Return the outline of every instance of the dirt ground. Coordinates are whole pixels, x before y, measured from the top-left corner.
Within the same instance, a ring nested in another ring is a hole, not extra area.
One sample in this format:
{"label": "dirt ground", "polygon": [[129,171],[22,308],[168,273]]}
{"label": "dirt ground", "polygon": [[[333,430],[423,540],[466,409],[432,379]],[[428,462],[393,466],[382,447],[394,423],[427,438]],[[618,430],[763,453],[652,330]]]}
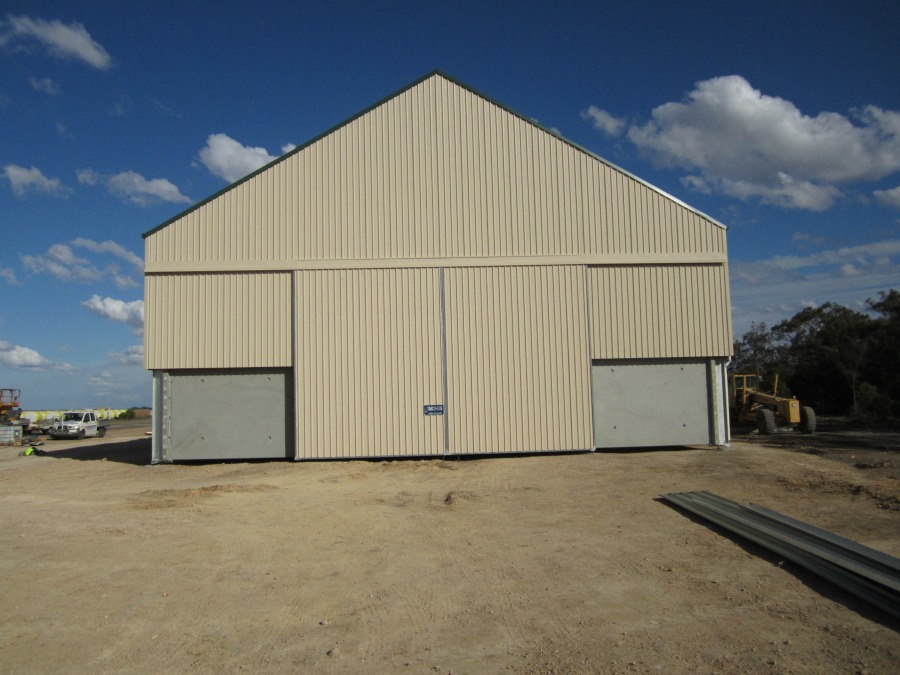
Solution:
{"label": "dirt ground", "polygon": [[899,434],[824,433],[766,439],[740,434],[729,449],[698,448],[451,460],[313,462],[248,462],[151,466],[147,424],[117,426],[104,440],[46,441],[47,456],[18,457],[19,448],[0,448],[0,670],[9,673],[61,672],[386,672],[493,673],[665,672],[896,673],[900,657],[898,622],[788,562],[687,516],[658,499],[664,493],[705,489],[742,503],[755,502],[900,557],[900,492],[897,479]]}

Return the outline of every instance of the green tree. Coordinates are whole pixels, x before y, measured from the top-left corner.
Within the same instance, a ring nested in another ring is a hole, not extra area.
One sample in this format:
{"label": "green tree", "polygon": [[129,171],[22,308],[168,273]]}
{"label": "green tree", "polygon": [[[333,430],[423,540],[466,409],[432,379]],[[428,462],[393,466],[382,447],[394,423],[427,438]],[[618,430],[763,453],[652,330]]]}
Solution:
{"label": "green tree", "polygon": [[868,310],[875,318],[831,302],[805,309],[768,330],[764,323],[754,323],[741,339],[735,341],[731,369],[735,372],[757,372],[765,379],[762,388],[771,388],[773,374],[778,373],[781,381],[790,385],[790,389],[779,384],[779,394],[791,393],[823,414],[850,414],[869,418],[900,417],[900,291],[879,292],[879,298],[867,300]]}
{"label": "green tree", "polygon": [[895,326],[900,326],[900,293],[895,288],[887,292],[883,291],[879,292],[880,300],[875,301],[871,298],[867,299],[866,303],[870,309],[882,315],[887,322]]}
{"label": "green tree", "polygon": [[875,328],[871,337],[865,372],[865,378],[870,387],[866,389],[865,412],[874,417],[900,416],[900,292],[892,288],[889,292],[880,291],[878,300],[868,299],[867,304],[870,310],[881,315],[874,320]]}
{"label": "green tree", "polygon": [[803,401],[825,414],[860,414],[859,396],[866,361],[875,327],[874,321],[866,315],[834,303],[827,302],[818,307],[804,309],[793,317],[781,322],[772,329],[777,339],[785,343],[785,369],[789,372],[792,391]]}
{"label": "green tree", "polygon": [[[763,383],[763,388],[774,383],[774,374],[779,374],[783,381],[786,374],[784,366],[785,358],[785,344],[762,322],[758,324],[754,322],[749,330],[738,340],[734,341],[733,346],[734,352],[730,368],[732,372],[755,373],[759,374]],[[779,392],[784,393],[787,388],[779,384]]]}

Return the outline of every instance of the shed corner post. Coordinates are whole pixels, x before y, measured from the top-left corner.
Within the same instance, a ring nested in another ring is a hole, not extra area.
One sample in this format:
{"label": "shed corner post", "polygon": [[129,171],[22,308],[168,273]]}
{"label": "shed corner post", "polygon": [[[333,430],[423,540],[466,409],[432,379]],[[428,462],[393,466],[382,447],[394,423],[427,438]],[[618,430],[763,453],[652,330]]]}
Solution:
{"label": "shed corner post", "polygon": [[171,403],[170,379],[167,372],[160,370],[154,370],[152,382],[151,441],[152,445],[151,458],[151,464],[171,462],[170,453],[171,446],[170,427]]}
{"label": "shed corner post", "polygon": [[151,441],[152,445],[151,458],[151,464],[155,465],[163,461],[163,419],[164,415],[163,390],[164,386],[163,381],[163,371],[154,370],[152,373],[152,398],[151,421]]}
{"label": "shed corner post", "polygon": [[730,433],[729,414],[727,396],[727,377],[726,370],[728,358],[712,358],[707,361],[708,383],[708,397],[710,428],[710,444],[722,448],[730,447]]}

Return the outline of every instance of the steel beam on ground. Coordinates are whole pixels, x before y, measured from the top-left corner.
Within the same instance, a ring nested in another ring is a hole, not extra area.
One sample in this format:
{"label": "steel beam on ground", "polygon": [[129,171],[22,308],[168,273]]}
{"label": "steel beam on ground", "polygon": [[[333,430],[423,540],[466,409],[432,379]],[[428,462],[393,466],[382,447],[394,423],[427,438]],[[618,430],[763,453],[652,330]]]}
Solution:
{"label": "steel beam on ground", "polygon": [[900,619],[900,560],[779,513],[755,505],[747,507],[708,492],[669,493],[663,496],[665,500],[723,527],[800,565],[889,613]]}

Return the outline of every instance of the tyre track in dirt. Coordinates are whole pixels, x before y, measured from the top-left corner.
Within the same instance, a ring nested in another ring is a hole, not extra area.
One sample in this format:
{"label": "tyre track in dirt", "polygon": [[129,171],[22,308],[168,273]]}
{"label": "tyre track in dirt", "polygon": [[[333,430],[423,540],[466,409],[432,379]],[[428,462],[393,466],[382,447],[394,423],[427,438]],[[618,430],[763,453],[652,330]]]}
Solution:
{"label": "tyre track in dirt", "polygon": [[293,463],[265,462],[152,466],[114,460],[114,450],[93,451],[95,459],[0,456],[0,571],[9,588],[0,600],[0,660],[8,672],[236,671],[275,672],[487,672],[768,671],[889,672],[899,657],[895,628],[867,608],[776,559],[693,520],[657,500],[663,492],[706,489],[741,502],[753,501],[897,555],[900,551],[896,512],[880,508],[864,491],[830,490],[829,485],[859,485],[891,495],[891,483],[852,466],[778,448],[737,444],[729,451],[695,449],[646,452],[493,458],[487,460]]}

